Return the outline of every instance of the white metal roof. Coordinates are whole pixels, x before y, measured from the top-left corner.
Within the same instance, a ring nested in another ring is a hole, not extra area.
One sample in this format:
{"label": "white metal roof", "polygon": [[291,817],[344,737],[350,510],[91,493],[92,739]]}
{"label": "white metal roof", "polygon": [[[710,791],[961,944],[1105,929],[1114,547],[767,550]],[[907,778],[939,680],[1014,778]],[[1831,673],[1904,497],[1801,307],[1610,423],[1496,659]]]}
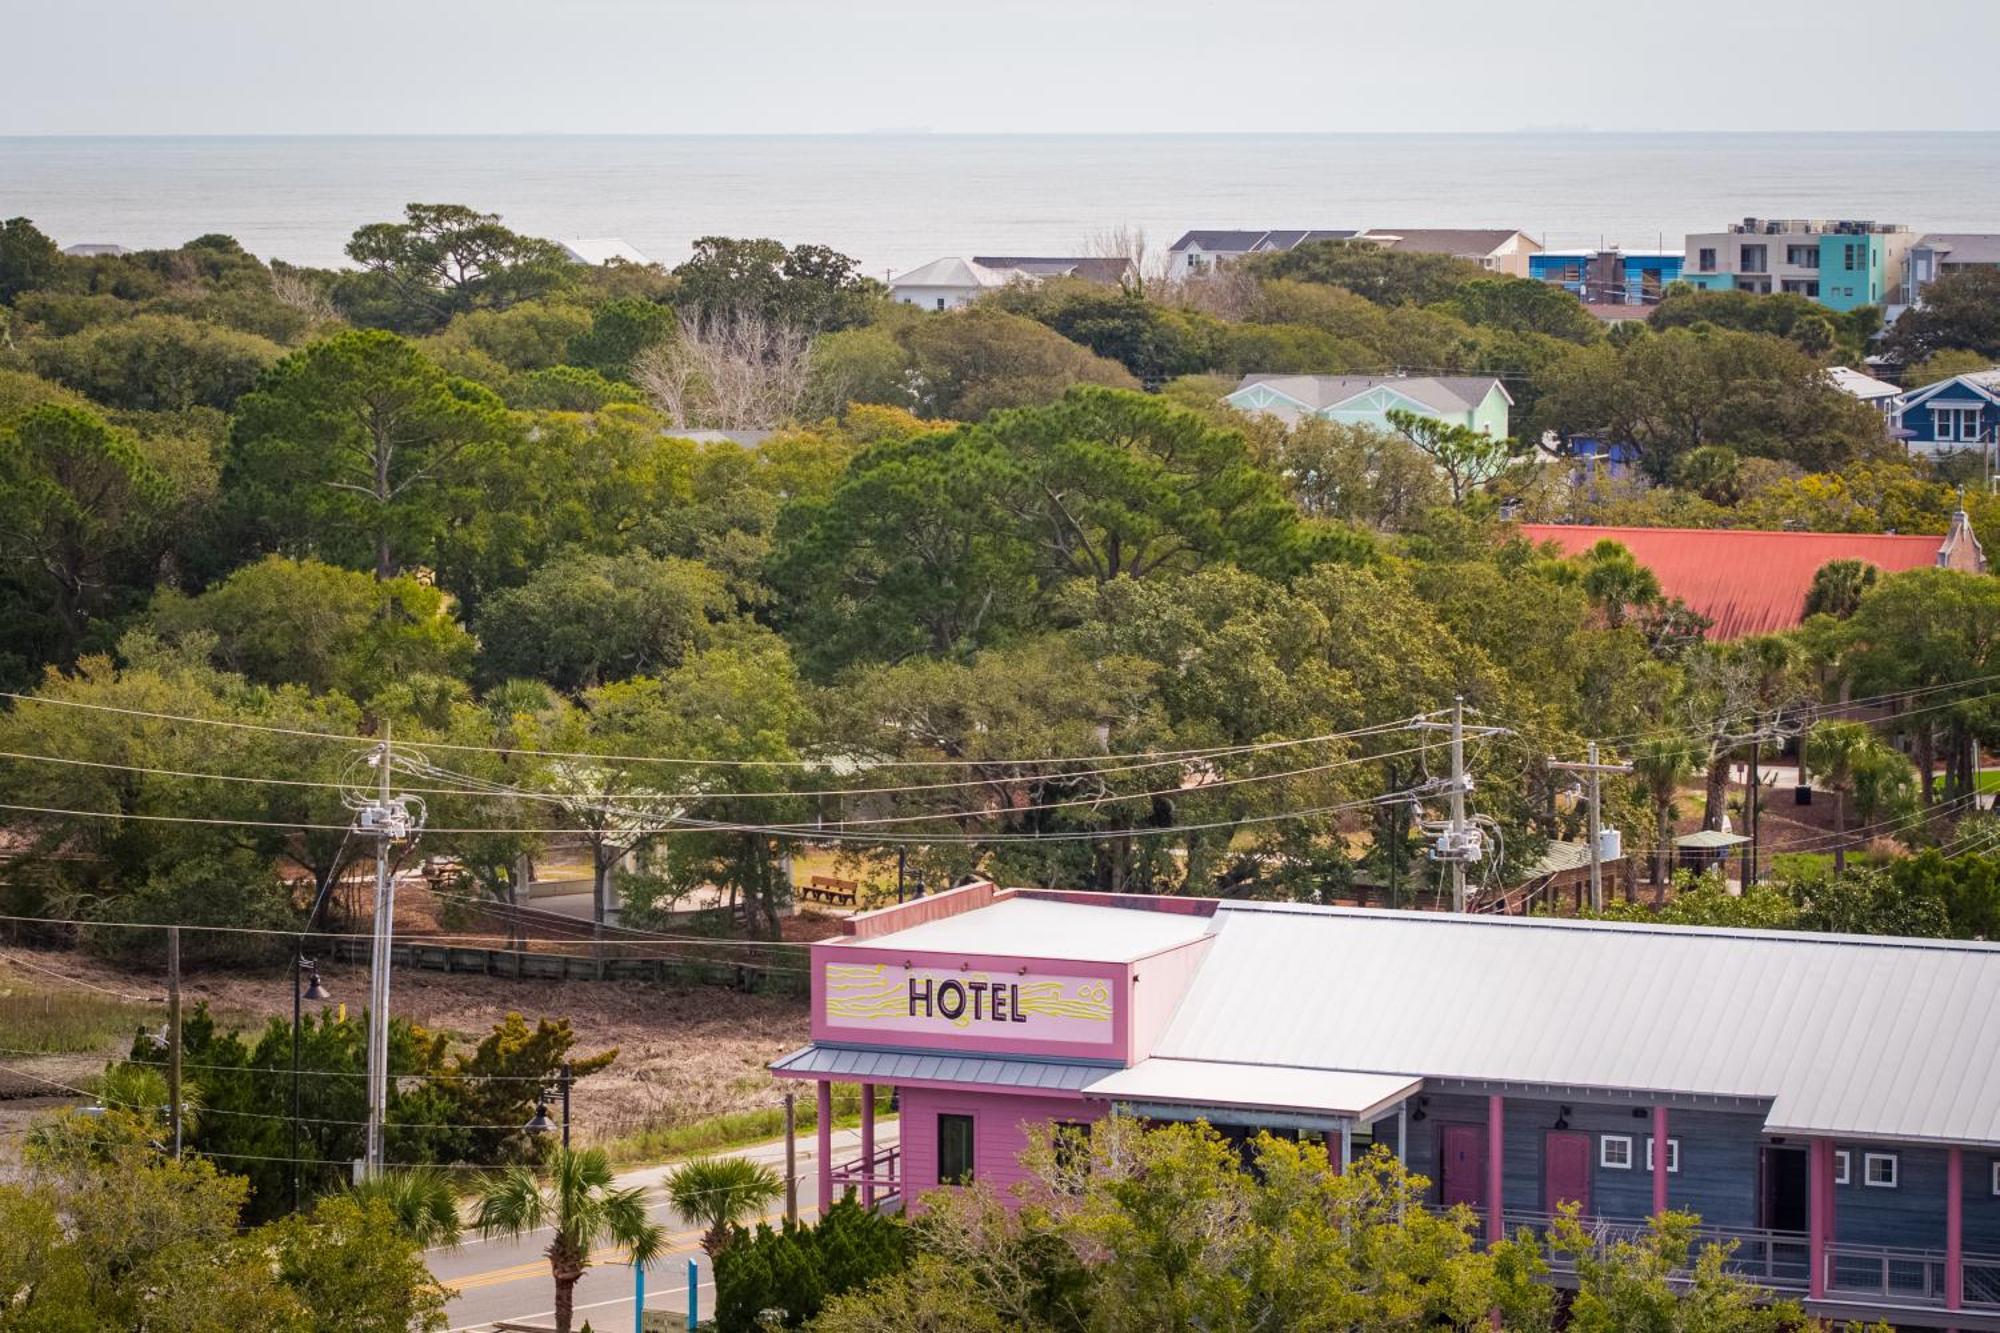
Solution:
{"label": "white metal roof", "polygon": [[1773,1132],[1983,1144],[2000,1143],[2000,1071],[1991,1024],[2000,1011],[2000,946],[1968,943],[1254,904],[1224,904],[1214,920],[1216,938],[1153,1055],[1158,1058],[1771,1100],[1765,1128]]}
{"label": "white metal roof", "polygon": [[1356,1118],[1369,1118],[1422,1086],[1420,1079],[1397,1075],[1163,1058],[1156,1057],[1100,1077],[1083,1089],[1090,1096],[1116,1100],[1319,1112]]}
{"label": "white metal roof", "polygon": [[1015,268],[992,268],[965,257],[946,257],[893,277],[890,284],[892,289],[913,287],[976,288],[999,288],[1016,281],[1035,281],[1034,275]]}
{"label": "white metal roof", "polygon": [[1838,366],[1827,369],[1826,374],[1833,386],[1862,401],[1873,401],[1896,396],[1904,391],[1899,386],[1845,366]]}
{"label": "white metal roof", "polygon": [[557,242],[574,262],[594,266],[601,265],[613,259],[640,265],[649,264],[650,260],[621,238],[615,237],[568,238]]}
{"label": "white metal roof", "polygon": [[980,953],[1084,961],[1122,962],[1143,957],[1199,938],[1208,931],[1209,918],[1184,913],[1012,897],[988,906],[873,937],[834,942],[862,947],[950,953]]}

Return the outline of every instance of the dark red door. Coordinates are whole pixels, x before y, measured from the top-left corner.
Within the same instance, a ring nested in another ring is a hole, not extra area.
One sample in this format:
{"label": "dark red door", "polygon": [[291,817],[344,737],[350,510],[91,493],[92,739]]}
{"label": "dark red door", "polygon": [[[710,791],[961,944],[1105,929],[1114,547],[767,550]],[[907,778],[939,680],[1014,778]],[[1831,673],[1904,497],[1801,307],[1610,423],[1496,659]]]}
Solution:
{"label": "dark red door", "polygon": [[1446,1124],[1441,1126],[1440,1173],[1440,1201],[1446,1206],[1463,1203],[1475,1207],[1483,1207],[1485,1203],[1487,1130],[1484,1125]]}
{"label": "dark red door", "polygon": [[1590,1210],[1591,1153],[1591,1135],[1573,1132],[1549,1132],[1545,1137],[1544,1162],[1544,1208],[1553,1213],[1561,1203],[1575,1202],[1586,1215]]}

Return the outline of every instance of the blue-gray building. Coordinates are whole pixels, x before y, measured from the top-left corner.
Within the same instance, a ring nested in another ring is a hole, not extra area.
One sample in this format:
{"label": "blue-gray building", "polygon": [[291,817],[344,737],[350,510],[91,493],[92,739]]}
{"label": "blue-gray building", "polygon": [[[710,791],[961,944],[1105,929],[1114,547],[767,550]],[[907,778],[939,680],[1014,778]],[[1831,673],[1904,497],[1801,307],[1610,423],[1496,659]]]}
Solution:
{"label": "blue-gray building", "polygon": [[[1022,890],[981,883],[856,918],[847,937],[813,945],[814,1042],[772,1068],[819,1084],[822,1201],[840,1185],[905,1198],[971,1181],[1007,1186],[1032,1126],[1122,1114],[1150,1121],[1206,1121],[1234,1139],[1265,1131],[1321,1141],[1338,1167],[1383,1147],[1430,1181],[1430,1203],[1473,1210],[1485,1238],[1545,1227],[1567,1205],[1605,1236],[1634,1233],[1666,1209],[1700,1214],[1705,1245],[1729,1245],[1731,1267],[1825,1320],[1889,1320],[1899,1327],[2000,1331],[2000,944]],[[877,1152],[864,1117],[862,1157],[844,1165],[831,1161],[831,1082],[895,1085],[903,1096],[900,1148]],[[1003,983],[1026,996],[1001,1028],[931,1012],[934,989]]]}
{"label": "blue-gray building", "polygon": [[1964,452],[1987,452],[2000,442],[2000,367],[1949,378],[1905,393],[1897,401],[1894,416],[1911,451],[1933,456]]}

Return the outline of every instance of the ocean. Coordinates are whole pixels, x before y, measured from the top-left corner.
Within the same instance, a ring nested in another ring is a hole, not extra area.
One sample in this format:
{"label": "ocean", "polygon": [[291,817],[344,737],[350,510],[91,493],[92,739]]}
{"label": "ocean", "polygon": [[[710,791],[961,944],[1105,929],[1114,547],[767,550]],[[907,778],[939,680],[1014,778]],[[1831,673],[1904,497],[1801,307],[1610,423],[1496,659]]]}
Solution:
{"label": "ocean", "polygon": [[2000,133],[1629,134],[1554,131],[1481,135],[1169,135],[979,136],[892,133],[831,136],[219,137],[0,137],[0,217],[27,216],[61,242],[116,242],[134,248],[172,246],[204,233],[225,232],[262,257],[333,266],[356,226],[397,216],[404,202],[455,202],[499,213],[516,230],[551,237],[620,236],[655,261],[679,263],[699,235],[765,236],[834,246],[878,276],[952,254],[1073,254],[1089,236],[1117,226],[1137,227],[1161,250],[1187,228],[1516,226],[1555,248],[1600,244],[1679,249],[1686,232],[1719,229],[1746,216],[1852,218],[1905,223],[1916,231],[2000,231]]}

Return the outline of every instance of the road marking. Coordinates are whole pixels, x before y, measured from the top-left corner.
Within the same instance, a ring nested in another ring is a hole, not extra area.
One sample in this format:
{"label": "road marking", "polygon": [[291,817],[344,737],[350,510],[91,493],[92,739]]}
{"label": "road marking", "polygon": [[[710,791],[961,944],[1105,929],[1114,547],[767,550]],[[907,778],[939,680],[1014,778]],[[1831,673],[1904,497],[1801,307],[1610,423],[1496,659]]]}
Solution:
{"label": "road marking", "polygon": [[[631,1303],[632,1298],[628,1296],[573,1305],[572,1309],[577,1311]],[[499,1320],[486,1320],[450,1329],[447,1333],[473,1333],[490,1328]],[[532,1314],[500,1316],[507,1322],[515,1322],[553,1317],[554,1310]],[[713,1280],[705,1279],[696,1285],[700,1288],[713,1288]],[[684,1314],[684,1311],[666,1310],[671,1314]]]}
{"label": "road marking", "polygon": [[[454,1278],[438,1279],[445,1285],[459,1292],[513,1282],[549,1273],[548,1260],[544,1258]],[[671,1253],[699,1240],[706,1232],[706,1228],[691,1228],[668,1233],[661,1258],[669,1257]],[[594,1250],[589,1257],[590,1266],[615,1258],[625,1253],[622,1247],[610,1246]],[[758,1220],[767,1223],[780,1219],[784,1214],[781,1206],[764,1213]]]}

